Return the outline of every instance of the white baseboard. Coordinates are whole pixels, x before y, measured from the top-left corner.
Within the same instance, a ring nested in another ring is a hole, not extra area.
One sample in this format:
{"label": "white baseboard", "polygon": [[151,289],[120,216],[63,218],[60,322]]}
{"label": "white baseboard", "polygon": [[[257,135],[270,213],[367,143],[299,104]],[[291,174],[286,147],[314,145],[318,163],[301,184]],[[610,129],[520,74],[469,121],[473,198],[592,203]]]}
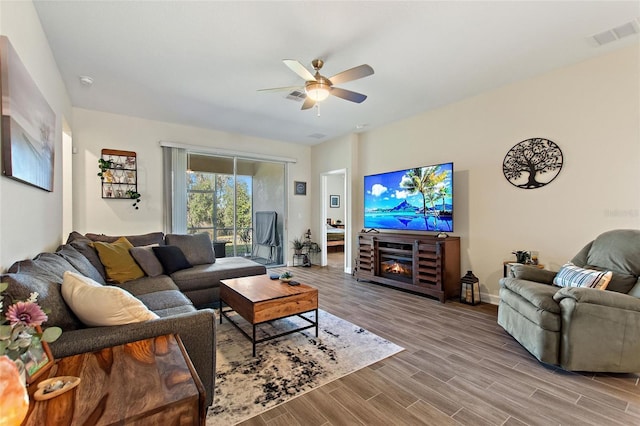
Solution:
{"label": "white baseboard", "polygon": [[493,304],[494,305],[498,305],[500,301],[499,295],[495,295],[487,293],[482,293],[481,291],[480,297],[481,301],[487,303]]}

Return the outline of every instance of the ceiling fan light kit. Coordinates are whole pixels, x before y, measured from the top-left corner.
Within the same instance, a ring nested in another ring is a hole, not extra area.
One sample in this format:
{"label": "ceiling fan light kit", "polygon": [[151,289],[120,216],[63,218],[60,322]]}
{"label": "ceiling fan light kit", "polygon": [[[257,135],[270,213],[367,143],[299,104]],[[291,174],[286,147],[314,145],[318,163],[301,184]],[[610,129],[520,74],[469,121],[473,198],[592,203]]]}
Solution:
{"label": "ceiling fan light kit", "polygon": [[308,97],[312,99],[317,102],[325,100],[330,95],[331,85],[320,81],[307,82],[305,86],[305,91]]}
{"label": "ceiling fan light kit", "polygon": [[[365,64],[349,69],[337,74],[330,78],[323,77],[319,72],[324,64],[323,60],[317,59],[312,60],[312,66],[317,73],[313,74],[298,61],[286,59],[282,61],[293,71],[298,75],[305,80],[304,90],[306,94],[306,98],[301,108],[303,110],[309,109],[326,99],[331,95],[356,103],[362,103],[368,96],[348,90],[334,87],[334,84],[347,82],[362,78],[374,74],[373,68]],[[291,90],[291,87],[281,87],[283,88],[265,89],[259,91],[268,91]]]}

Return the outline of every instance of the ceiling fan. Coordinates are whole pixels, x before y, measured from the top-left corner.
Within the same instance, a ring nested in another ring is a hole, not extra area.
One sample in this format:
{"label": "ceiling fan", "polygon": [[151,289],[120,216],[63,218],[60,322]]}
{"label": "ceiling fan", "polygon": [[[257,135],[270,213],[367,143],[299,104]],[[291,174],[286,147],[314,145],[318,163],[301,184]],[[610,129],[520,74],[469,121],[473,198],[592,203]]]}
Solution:
{"label": "ceiling fan", "polygon": [[[330,94],[349,101],[359,103],[363,102],[367,97],[366,95],[337,87],[333,85],[351,81],[365,77],[374,74],[374,70],[369,65],[365,64],[343,71],[329,78],[322,76],[319,71],[324,66],[324,61],[320,59],[314,59],[311,63],[315,71],[315,75],[308,70],[297,60],[292,60],[286,59],[282,61],[293,71],[305,80],[304,90],[306,94],[306,98],[301,108],[303,110],[311,108],[318,102],[325,100]],[[258,91],[280,91],[302,89],[301,85],[268,89],[262,89]]]}

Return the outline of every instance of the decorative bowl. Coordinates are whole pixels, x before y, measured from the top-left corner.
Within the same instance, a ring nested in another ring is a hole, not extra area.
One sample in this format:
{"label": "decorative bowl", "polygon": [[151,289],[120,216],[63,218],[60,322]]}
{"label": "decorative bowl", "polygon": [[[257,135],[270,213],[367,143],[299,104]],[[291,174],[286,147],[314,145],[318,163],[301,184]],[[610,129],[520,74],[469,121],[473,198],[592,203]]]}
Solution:
{"label": "decorative bowl", "polygon": [[283,282],[289,283],[293,278],[293,275],[289,272],[284,272],[284,273],[280,275],[279,279]]}

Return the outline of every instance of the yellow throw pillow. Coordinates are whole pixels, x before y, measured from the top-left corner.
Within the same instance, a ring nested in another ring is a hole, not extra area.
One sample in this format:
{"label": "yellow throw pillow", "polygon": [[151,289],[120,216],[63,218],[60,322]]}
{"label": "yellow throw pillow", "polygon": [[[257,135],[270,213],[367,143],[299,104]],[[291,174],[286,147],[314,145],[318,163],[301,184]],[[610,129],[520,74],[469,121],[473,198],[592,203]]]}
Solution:
{"label": "yellow throw pillow", "polygon": [[100,242],[94,242],[93,244],[97,251],[101,262],[104,265],[106,273],[108,279],[116,283],[122,283],[145,276],[144,271],[140,268],[131,255],[129,251],[133,246],[126,238],[122,237],[112,243]]}

